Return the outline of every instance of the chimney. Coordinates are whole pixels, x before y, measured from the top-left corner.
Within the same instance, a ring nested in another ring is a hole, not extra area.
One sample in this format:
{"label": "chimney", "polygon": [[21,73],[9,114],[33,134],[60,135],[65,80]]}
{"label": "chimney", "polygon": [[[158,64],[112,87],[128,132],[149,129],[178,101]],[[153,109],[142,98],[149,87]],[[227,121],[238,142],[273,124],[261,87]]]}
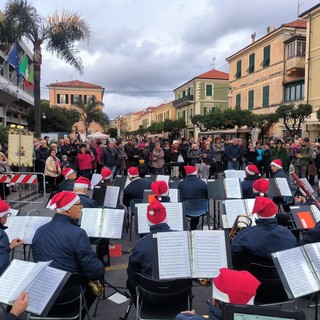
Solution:
{"label": "chimney", "polygon": [[254,32],[255,33],[251,34],[252,43],[254,43],[256,39],[256,33]]}
{"label": "chimney", "polygon": [[276,28],[272,25],[270,26],[268,26],[267,29],[267,34],[268,34],[274,31],[275,29]]}

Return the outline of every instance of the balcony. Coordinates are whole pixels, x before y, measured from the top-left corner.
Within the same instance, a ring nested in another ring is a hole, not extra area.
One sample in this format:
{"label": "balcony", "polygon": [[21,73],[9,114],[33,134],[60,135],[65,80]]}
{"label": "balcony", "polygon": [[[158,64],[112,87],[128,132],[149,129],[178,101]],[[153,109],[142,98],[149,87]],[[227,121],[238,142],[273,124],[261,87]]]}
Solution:
{"label": "balcony", "polygon": [[305,57],[296,56],[286,60],[286,75],[289,76],[304,76],[305,70]]}
{"label": "balcony", "polygon": [[179,99],[173,101],[173,106],[178,109],[179,108],[181,108],[189,105],[193,103],[194,99],[194,96],[190,94],[188,95],[183,97]]}

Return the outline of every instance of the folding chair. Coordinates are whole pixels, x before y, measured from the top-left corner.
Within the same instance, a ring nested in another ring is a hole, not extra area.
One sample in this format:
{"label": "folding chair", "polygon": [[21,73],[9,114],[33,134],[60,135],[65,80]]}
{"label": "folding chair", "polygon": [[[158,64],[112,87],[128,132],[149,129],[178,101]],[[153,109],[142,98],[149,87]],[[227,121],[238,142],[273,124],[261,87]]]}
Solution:
{"label": "folding chair", "polygon": [[190,218],[202,217],[201,229],[203,229],[204,221],[204,216],[207,216],[208,228],[209,230],[210,228],[209,213],[209,201],[206,199],[198,199],[194,200],[187,200],[183,202],[183,206],[185,215]]}
{"label": "folding chair", "polygon": [[192,288],[192,279],[182,279],[163,281],[159,281],[148,278],[140,274],[137,274],[137,282],[136,293],[137,297],[136,304],[136,319],[142,320],[145,319],[151,320],[152,319],[175,319],[176,315],[183,310],[191,310]]}
{"label": "folding chair", "polygon": [[144,201],[141,199],[132,199],[130,202],[130,215],[129,219],[130,219],[129,223],[130,235],[130,242],[132,239],[132,233],[133,219],[136,215],[137,213],[137,209],[135,205],[138,203],[142,203]]}

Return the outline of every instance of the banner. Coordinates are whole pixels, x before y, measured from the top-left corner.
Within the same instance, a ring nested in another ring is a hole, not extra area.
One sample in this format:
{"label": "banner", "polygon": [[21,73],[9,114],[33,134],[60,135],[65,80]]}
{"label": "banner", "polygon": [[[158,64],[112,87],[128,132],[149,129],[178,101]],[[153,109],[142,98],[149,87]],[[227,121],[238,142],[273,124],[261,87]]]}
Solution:
{"label": "banner", "polygon": [[10,131],[8,135],[8,161],[9,165],[24,167],[33,167],[33,150],[34,152],[33,143],[33,132],[14,130],[16,131]]}

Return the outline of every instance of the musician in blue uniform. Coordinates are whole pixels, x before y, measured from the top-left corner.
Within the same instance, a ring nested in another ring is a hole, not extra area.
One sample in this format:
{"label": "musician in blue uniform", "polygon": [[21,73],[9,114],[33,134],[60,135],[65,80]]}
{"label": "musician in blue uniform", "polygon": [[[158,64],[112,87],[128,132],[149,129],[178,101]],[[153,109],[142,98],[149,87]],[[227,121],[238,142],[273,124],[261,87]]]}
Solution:
{"label": "musician in blue uniform", "polygon": [[289,249],[295,247],[297,244],[297,240],[290,230],[285,227],[278,225],[276,216],[278,209],[274,202],[268,198],[262,197],[256,197],[253,212],[257,214],[258,218],[255,226],[247,227],[236,236],[231,243],[232,260],[234,269],[239,270],[248,270],[249,265],[253,262],[255,262],[273,265],[271,254],[273,252]]}
{"label": "musician in blue uniform", "polygon": [[258,169],[255,165],[251,164],[252,165],[248,165],[245,169],[246,176],[242,182],[241,183],[242,190],[244,199],[254,198],[255,197],[253,189],[253,184],[260,176],[261,175]]}
{"label": "musician in blue uniform", "polygon": [[167,183],[164,181],[156,181],[152,183],[151,184],[151,189],[157,199],[161,202],[170,202],[169,192],[169,188]]}
{"label": "musician in blue uniform", "polygon": [[76,179],[76,175],[75,171],[71,168],[65,168],[64,170],[63,168],[62,175],[63,175],[65,179],[61,181],[59,185],[58,186],[58,192],[65,191],[73,191],[74,184]]}
{"label": "musician in blue uniform", "polygon": [[17,320],[18,318],[26,309],[28,307],[29,301],[28,293],[25,291],[23,291],[16,299],[13,304],[11,310],[5,314],[5,320]]}

